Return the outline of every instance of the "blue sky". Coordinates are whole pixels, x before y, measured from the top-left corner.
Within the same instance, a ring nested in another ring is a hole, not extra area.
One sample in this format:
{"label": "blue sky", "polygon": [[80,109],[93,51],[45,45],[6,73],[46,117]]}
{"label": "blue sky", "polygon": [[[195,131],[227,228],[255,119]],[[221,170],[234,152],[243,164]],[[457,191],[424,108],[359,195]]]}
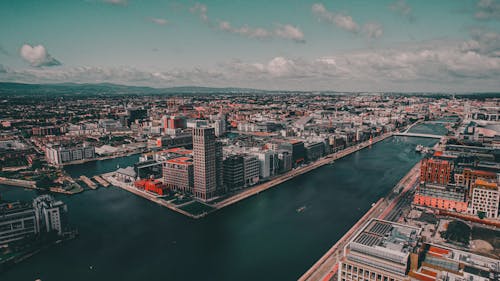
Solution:
{"label": "blue sky", "polygon": [[58,1],[25,0],[21,1],[0,1],[0,80],[33,83],[53,83],[66,82],[89,83],[107,82],[158,87],[187,85],[251,87],[266,89],[327,90],[352,91],[435,91],[452,92],[500,90],[500,0],[494,0],[404,0],[376,1],[370,0],[290,1],[221,1],[73,0]]}

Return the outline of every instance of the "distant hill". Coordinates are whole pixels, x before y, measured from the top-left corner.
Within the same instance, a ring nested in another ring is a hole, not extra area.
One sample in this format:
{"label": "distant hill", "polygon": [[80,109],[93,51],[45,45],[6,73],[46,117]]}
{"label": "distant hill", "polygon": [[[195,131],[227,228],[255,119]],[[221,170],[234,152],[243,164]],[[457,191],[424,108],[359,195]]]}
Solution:
{"label": "distant hill", "polygon": [[180,87],[158,88],[135,86],[129,86],[109,83],[89,84],[66,83],[58,84],[31,84],[4,82],[0,82],[0,95],[110,95],[114,94],[121,95],[155,95],[194,94],[227,94],[250,93],[263,93],[268,92],[263,90],[240,88],[222,88],[204,87],[186,86]]}

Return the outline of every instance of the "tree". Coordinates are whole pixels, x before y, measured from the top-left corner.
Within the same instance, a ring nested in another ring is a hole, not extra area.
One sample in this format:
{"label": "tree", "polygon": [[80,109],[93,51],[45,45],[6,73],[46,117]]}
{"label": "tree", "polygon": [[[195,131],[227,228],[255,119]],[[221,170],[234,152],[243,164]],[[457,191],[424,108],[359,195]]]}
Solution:
{"label": "tree", "polygon": [[485,212],[480,211],[478,212],[478,216],[480,219],[484,219],[486,216]]}
{"label": "tree", "polygon": [[440,233],[442,238],[443,238],[449,241],[457,242],[462,243],[468,245],[469,243],[470,236],[471,232],[471,228],[465,223],[461,221],[453,221],[448,224],[447,230]]}

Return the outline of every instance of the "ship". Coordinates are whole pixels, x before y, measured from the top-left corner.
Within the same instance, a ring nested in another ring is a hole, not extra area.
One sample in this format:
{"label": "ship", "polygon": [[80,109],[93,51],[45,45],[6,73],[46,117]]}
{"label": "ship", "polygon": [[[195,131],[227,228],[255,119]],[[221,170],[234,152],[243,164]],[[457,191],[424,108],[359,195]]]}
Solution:
{"label": "ship", "polygon": [[415,149],[416,152],[422,152],[422,151],[424,148],[424,146],[423,146],[419,144],[418,144]]}
{"label": "ship", "polygon": [[424,146],[419,144],[419,145],[416,146],[415,151],[419,153],[423,153],[426,154],[430,152],[431,150],[431,148],[425,147]]}
{"label": "ship", "polygon": [[305,210],[306,208],[306,206],[302,206],[300,207],[295,210],[299,213]]}

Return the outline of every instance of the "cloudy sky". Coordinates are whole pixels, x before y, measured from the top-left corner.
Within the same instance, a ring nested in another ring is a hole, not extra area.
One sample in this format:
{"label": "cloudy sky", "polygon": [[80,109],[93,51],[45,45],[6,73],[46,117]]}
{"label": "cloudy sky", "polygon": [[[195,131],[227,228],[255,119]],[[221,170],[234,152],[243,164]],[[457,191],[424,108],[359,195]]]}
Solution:
{"label": "cloudy sky", "polygon": [[362,91],[434,91],[445,92],[500,91],[500,0],[331,0],[319,1],[297,0],[245,0],[178,1],[156,0],[66,0],[62,1],[24,0],[20,1],[0,1],[0,80],[31,83],[60,83],[64,82],[91,83],[107,82],[158,87],[183,86],[249,87],[264,89]]}

